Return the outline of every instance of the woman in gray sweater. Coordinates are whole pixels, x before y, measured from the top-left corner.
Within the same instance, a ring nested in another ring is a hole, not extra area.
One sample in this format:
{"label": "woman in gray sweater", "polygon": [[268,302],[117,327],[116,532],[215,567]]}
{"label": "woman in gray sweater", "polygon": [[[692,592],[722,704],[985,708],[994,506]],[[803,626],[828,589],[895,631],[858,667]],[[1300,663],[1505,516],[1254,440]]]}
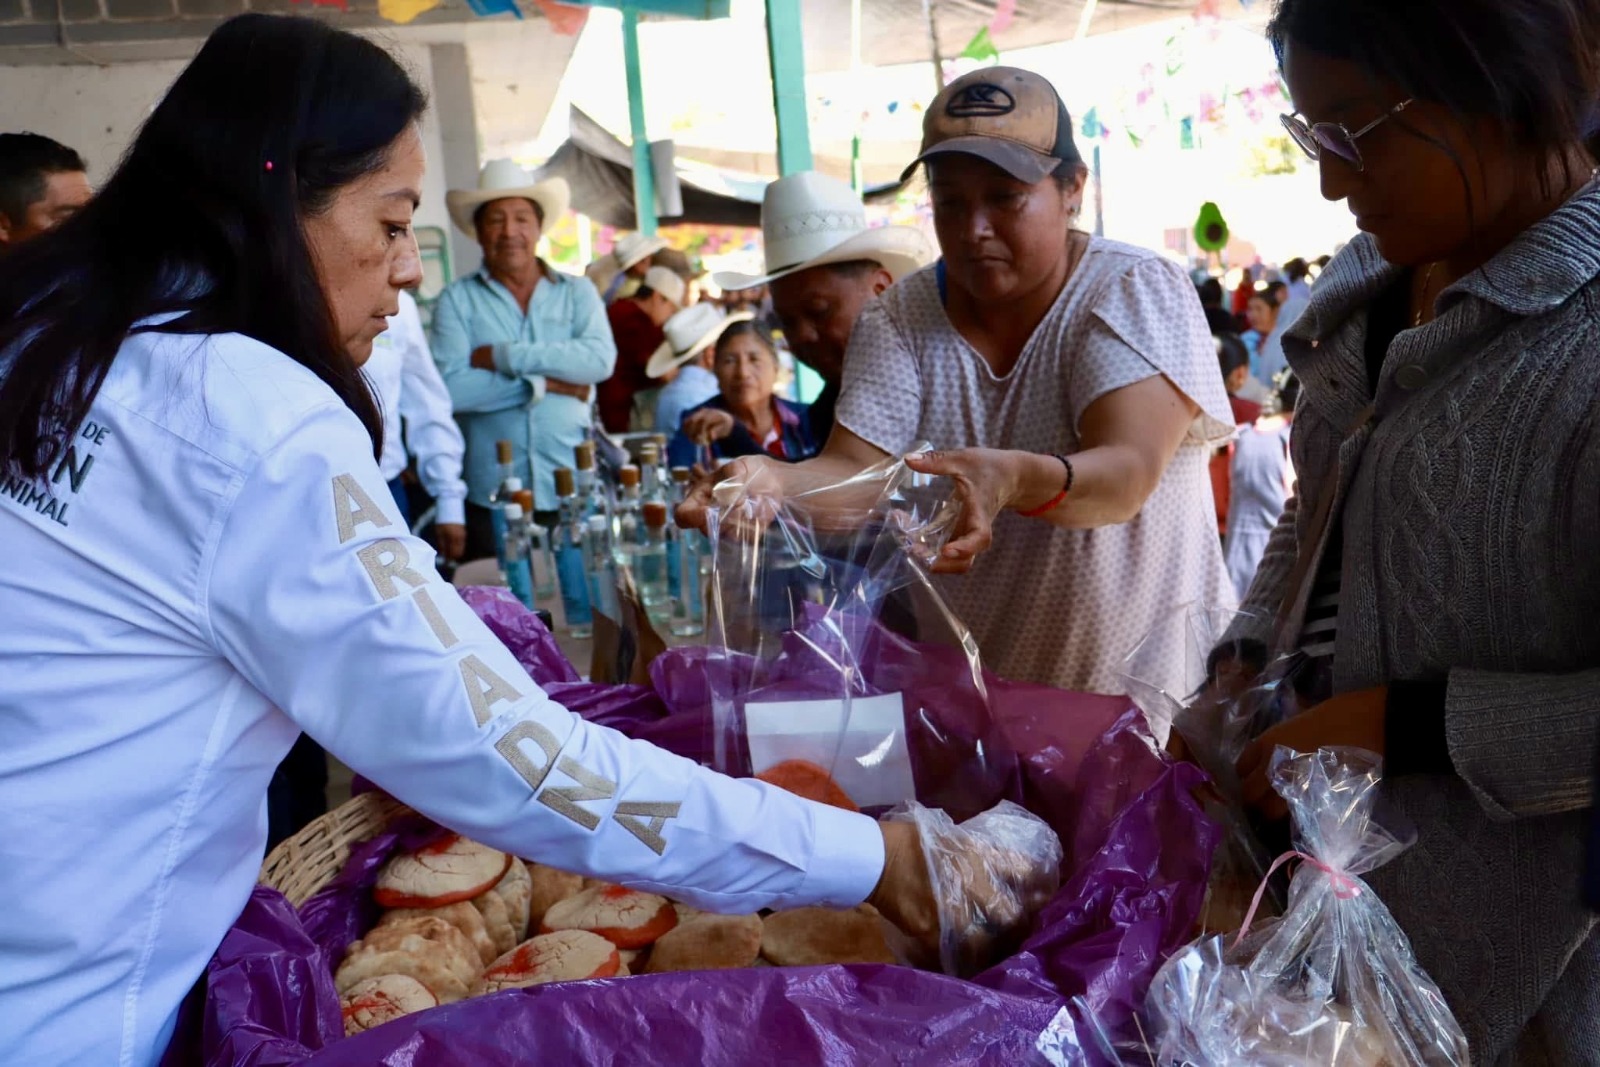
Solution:
{"label": "woman in gray sweater", "polygon": [[1320,168],[1324,196],[1348,201],[1362,232],[1321,274],[1308,310],[1284,336],[1285,353],[1303,386],[1292,445],[1300,482],[1274,534],[1245,608],[1261,618],[1250,638],[1298,660],[1294,688],[1303,712],[1263,734],[1239,762],[1248,797],[1269,816],[1282,816],[1265,776],[1273,746],[1353,745],[1385,753],[1387,793],[1419,829],[1418,845],[1370,877],[1465,1028],[1476,1064],[1600,1064],[1600,938],[1579,897],[1584,822],[1600,718],[1600,189],[1587,139],[1600,124],[1600,0],[1282,0],[1269,30],[1297,111],[1284,122]]}

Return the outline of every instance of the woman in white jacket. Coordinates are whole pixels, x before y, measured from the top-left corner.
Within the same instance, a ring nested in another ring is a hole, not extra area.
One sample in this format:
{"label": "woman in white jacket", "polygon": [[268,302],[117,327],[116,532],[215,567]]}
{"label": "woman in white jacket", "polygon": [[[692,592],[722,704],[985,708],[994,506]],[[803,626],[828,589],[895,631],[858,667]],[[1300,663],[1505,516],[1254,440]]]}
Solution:
{"label": "woman in white jacket", "polygon": [[162,100],[101,195],[70,223],[0,262],[0,864],[0,1059],[19,1064],[155,1063],[171,1035],[178,1004],[250,893],[265,842],[264,792],[272,770],[301,729],[373,781],[453,828],[507,850],[631,886],[659,888],[712,911],[872,901],[917,936],[937,935],[934,904],[915,830],[806,802],[757,782],[735,781],[583,721],[548,699],[431,568],[432,550],[407,534],[373,457],[382,423],[358,369],[420,269],[410,225],[422,183],[421,93],[376,45],[311,21],[246,15],[220,27]]}

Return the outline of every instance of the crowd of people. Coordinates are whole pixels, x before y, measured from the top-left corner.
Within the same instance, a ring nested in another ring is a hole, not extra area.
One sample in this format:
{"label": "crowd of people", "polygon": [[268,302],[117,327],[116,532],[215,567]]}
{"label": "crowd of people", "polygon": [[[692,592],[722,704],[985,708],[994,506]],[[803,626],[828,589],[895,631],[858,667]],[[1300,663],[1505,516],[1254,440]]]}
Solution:
{"label": "crowd of people", "polygon": [[[268,831],[261,798],[300,731],[430,817],[495,846],[712,907],[873,903],[916,938],[938,935],[916,833],[715,774],[582,721],[545,696],[428,563],[493,554],[489,500],[509,456],[547,523],[556,513],[554,473],[596,429],[667,432],[674,462],[701,468],[677,521],[693,527],[730,491],[848,501],[852,476],[892,456],[953,484],[961,513],[933,569],[942,592],[998,675],[1082,691],[1118,692],[1121,658],[1184,604],[1244,607],[1211,661],[1212,680],[1282,674],[1290,699],[1237,763],[1247,801],[1268,821],[1284,815],[1266,777],[1273,747],[1357,746],[1383,755],[1386,794],[1417,826],[1417,846],[1369,877],[1470,1037],[1475,1063],[1585,1063],[1600,1055],[1600,937],[1578,891],[1600,718],[1600,563],[1584,549],[1600,532],[1586,477],[1598,472],[1600,208],[1593,102],[1600,97],[1600,1],[1280,0],[1269,29],[1295,109],[1283,122],[1363,232],[1335,256],[1227,291],[1154,252],[1090,235],[1078,226],[1087,173],[1064,102],[1040,74],[989,66],[950,82],[926,108],[923,144],[905,175],[925,174],[938,248],[911,229],[871,226],[849,185],[813,172],[774,181],[762,205],[764,273],[717,275],[718,301],[658,238],[627,234],[581,278],[539,258],[540,235],[569,207],[566,186],[501,159],[447,199],[451,221],[481,244],[484,265],[443,290],[425,336],[409,292],[422,278],[411,222],[422,189],[421,92],[381,47],[309,20],[244,15],[219,28],[159,104],[116,171],[93,197],[79,156],[36,134],[0,135],[0,643],[0,806],[15,821],[0,847],[0,1001],[25,1062],[156,1061],[182,998],[249,891]],[[620,826],[530,804],[559,759],[623,799],[663,811],[659,850]],[[778,395],[785,351],[825,383],[810,406]],[[409,536],[414,492],[436,502],[432,545]]]}

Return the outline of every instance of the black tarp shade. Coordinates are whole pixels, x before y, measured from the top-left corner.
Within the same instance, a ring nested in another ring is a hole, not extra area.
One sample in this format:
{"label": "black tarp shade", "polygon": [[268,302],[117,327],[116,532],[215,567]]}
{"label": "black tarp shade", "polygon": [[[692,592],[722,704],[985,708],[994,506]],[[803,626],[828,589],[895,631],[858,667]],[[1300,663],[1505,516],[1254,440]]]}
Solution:
{"label": "black tarp shade", "polygon": [[[561,176],[571,187],[573,209],[607,225],[629,230],[637,227],[633,203],[632,153],[629,147],[580,110],[571,109],[569,137],[540,170],[540,176]],[[707,188],[701,178],[679,171],[684,214],[660,220],[665,225],[692,224],[758,227],[760,223],[760,204],[764,183],[729,175],[722,190]],[[902,186],[898,183],[868,188],[867,200],[893,198]]]}

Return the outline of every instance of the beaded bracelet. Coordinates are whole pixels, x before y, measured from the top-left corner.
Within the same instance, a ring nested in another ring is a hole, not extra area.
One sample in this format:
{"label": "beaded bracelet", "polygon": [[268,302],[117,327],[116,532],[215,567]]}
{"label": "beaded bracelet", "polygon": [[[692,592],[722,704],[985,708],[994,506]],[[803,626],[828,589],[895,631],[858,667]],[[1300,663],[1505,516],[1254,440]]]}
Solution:
{"label": "beaded bracelet", "polygon": [[1061,454],[1054,454],[1054,458],[1062,463],[1065,469],[1065,484],[1061,491],[1044,504],[1036,508],[1018,513],[1023,517],[1028,518],[1040,517],[1061,505],[1067,498],[1073,486],[1075,475],[1074,469],[1068,457]]}

